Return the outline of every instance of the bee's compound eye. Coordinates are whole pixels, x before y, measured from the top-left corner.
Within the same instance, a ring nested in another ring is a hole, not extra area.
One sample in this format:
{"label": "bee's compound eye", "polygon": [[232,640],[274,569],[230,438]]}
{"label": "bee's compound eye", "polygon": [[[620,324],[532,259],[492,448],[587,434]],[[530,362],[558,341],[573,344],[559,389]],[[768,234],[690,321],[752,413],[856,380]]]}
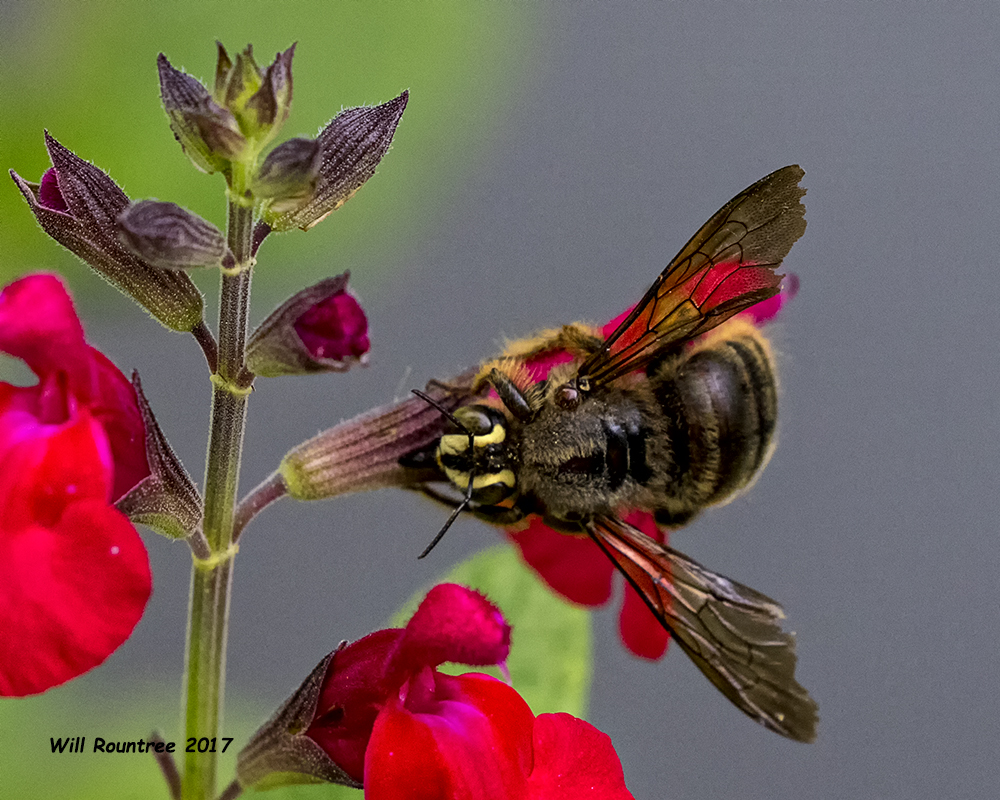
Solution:
{"label": "bee's compound eye", "polygon": [[506,483],[498,482],[483,487],[475,491],[474,495],[477,503],[484,505],[495,505],[499,503],[511,494],[512,490]]}
{"label": "bee's compound eye", "polygon": [[483,408],[475,406],[462,407],[455,412],[455,417],[466,430],[476,436],[486,435],[492,431],[495,422],[487,412]]}
{"label": "bee's compound eye", "polygon": [[578,406],[581,400],[580,393],[572,383],[568,383],[559,387],[556,391],[554,399],[557,405],[565,409],[572,409]]}

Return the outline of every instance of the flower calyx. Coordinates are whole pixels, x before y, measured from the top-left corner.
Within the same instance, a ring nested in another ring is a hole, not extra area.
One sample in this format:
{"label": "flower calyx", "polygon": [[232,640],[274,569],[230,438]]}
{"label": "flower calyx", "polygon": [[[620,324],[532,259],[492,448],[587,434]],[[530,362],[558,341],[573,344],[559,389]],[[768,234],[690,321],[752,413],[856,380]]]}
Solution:
{"label": "flower calyx", "polygon": [[253,736],[238,756],[236,772],[240,785],[259,789],[274,788],[282,785],[325,782],[361,788],[361,783],[351,777],[330,758],[314,740],[305,735],[311,721],[315,716],[324,680],[331,669],[339,653],[348,645],[343,641],[339,648],[325,656],[300,686]]}
{"label": "flower calyx", "polygon": [[142,389],[138,373],[133,371],[132,380],[145,428],[145,450],[151,473],[117,501],[116,507],[134,523],[141,523],[172,540],[198,537],[202,529],[202,500],[195,485],[163,434]]}
{"label": "flower calyx", "polygon": [[[285,455],[277,471],[289,495],[297,500],[319,500],[350,493],[388,487],[418,487],[439,474],[433,455],[437,440],[451,425],[439,409],[416,397],[412,397],[378,408],[341,423],[298,445]],[[452,411],[473,399],[472,383],[476,373],[469,371],[447,382],[433,381],[427,384],[425,393],[442,407]]]}

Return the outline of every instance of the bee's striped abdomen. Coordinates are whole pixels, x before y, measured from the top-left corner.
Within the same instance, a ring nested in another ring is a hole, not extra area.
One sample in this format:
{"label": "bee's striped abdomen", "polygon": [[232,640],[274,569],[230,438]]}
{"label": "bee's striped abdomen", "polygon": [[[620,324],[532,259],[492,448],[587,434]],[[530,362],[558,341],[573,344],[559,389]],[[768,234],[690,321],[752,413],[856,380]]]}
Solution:
{"label": "bee's striped abdomen", "polygon": [[776,379],[769,347],[762,335],[750,324],[732,322],[690,355],[660,367],[673,373],[658,377],[655,394],[665,413],[672,464],[668,470],[669,481],[665,520],[669,522],[672,515],[682,521],[705,506],[726,501],[751,484],[766,463],[772,448],[776,423],[777,407]]}

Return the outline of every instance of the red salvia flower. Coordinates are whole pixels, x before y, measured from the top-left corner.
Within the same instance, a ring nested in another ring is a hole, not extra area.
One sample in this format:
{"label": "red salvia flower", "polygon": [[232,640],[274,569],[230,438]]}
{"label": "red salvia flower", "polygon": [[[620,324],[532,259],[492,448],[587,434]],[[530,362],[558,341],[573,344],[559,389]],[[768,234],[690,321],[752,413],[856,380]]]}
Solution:
{"label": "red salvia flower", "polygon": [[[507,535],[520,550],[523,558],[553,590],[575,603],[592,607],[601,606],[611,599],[615,567],[590,538],[570,535],[554,530],[536,516],[531,518],[527,526],[507,531]],[[670,636],[631,586],[626,585],[619,623],[620,636],[625,647],[635,655],[653,660],[664,656]],[[756,325],[761,325],[773,319],[787,301],[798,292],[798,278],[789,274],[783,282],[781,291],[773,297],[749,308],[741,314]],[[573,361],[573,357],[564,351],[545,352],[527,361],[526,365],[533,380],[537,382],[544,381],[553,367]],[[666,533],[657,526],[652,513],[637,511],[627,516],[624,520],[662,544],[666,543]],[[601,336],[607,338],[633,309],[631,307],[601,328]]]}
{"label": "red salvia flower", "polygon": [[0,351],[23,360],[39,378],[35,385],[24,387],[0,384],[0,695],[19,696],[37,693],[64,682],[102,663],[130,634],[141,615],[152,589],[147,554],[135,527],[111,504],[148,474],[142,422],[133,387],[106,357],[87,344],[70,298],[58,277],[34,274],[7,286],[0,295]]}
{"label": "red salvia flower", "polygon": [[510,629],[498,610],[477,592],[452,584],[441,584],[430,591],[405,629],[378,631],[336,652],[324,677],[315,714],[306,734],[350,777],[363,784],[367,800],[417,800],[537,798],[632,798],[625,786],[620,763],[608,737],[585,722],[566,714],[535,715],[512,687],[490,676],[472,673],[456,676],[441,674],[436,668],[445,661],[478,665],[503,664],[510,647]]}

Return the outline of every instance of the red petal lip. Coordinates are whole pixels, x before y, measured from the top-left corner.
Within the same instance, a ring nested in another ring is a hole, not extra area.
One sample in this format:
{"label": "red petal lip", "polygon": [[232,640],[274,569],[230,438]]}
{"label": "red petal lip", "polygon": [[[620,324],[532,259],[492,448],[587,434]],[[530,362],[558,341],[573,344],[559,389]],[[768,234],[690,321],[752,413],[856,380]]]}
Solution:
{"label": "red petal lip", "polygon": [[425,667],[435,667],[447,661],[473,665],[487,665],[498,664],[506,660],[510,645],[510,628],[497,608],[478,592],[453,584],[440,584],[431,589],[411,619],[392,659],[390,669],[412,674]]}
{"label": "red petal lip", "polygon": [[0,623],[6,642],[17,644],[0,652],[0,694],[19,696],[38,693],[68,680],[102,663],[129,635],[142,614],[151,591],[151,574],[142,540],[126,517],[107,503],[112,473],[104,433],[83,408],[77,420],[60,426],[40,426],[19,438],[9,427],[27,415],[8,414],[0,408],[0,436],[17,443],[3,451],[5,465],[16,465],[0,478]]}

